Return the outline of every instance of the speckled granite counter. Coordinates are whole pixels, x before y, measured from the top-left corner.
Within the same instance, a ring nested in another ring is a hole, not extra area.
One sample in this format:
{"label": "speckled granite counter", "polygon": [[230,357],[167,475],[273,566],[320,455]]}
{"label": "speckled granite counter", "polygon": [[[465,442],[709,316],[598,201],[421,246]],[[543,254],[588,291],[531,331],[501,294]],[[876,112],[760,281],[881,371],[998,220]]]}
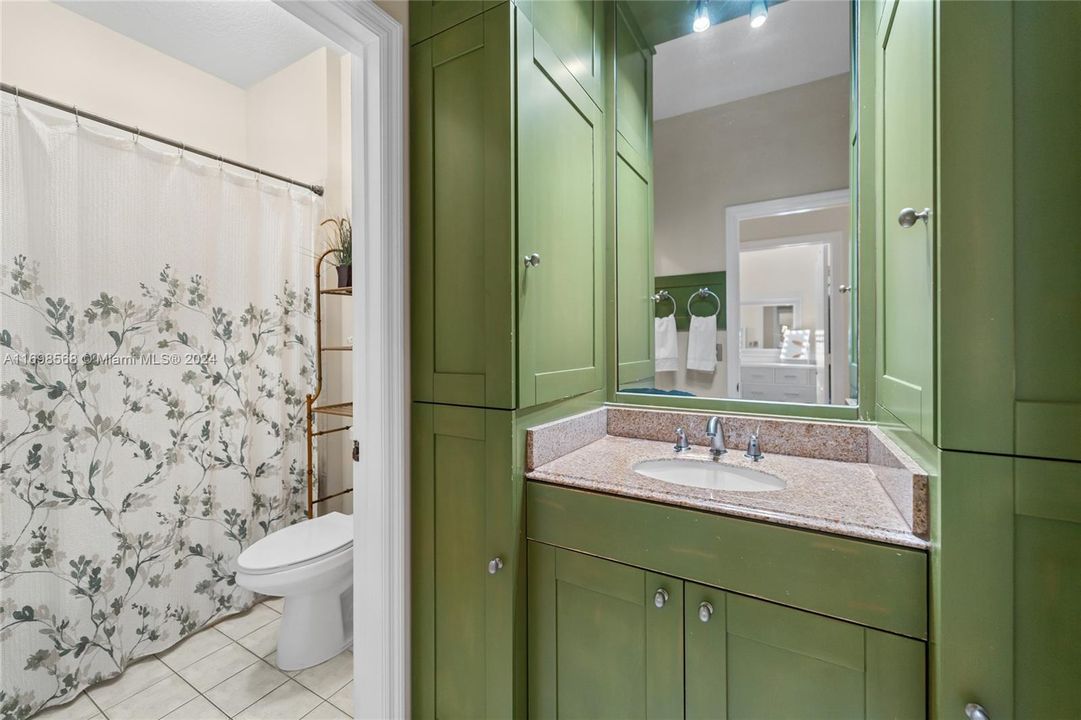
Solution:
{"label": "speckled granite counter", "polygon": [[[579,439],[574,448],[562,447],[565,453],[553,458],[554,453],[530,455],[526,478],[592,491],[753,519],[924,550],[929,543],[914,533],[909,521],[898,508],[894,495],[887,493],[874,466],[863,456],[838,460],[779,454],[776,448],[759,463],[753,463],[734,447],[715,462],[705,447],[695,444],[689,452],[674,454],[671,442],[614,436],[608,419],[608,434],[601,434],[597,418],[588,414],[567,420]],[[642,460],[674,458],[750,468],[785,480],[784,490],[761,492],[718,491],[669,483],[634,472],[633,466]],[[853,427],[869,433],[873,428],[854,426],[839,426],[850,433]],[[543,442],[534,440],[528,445],[533,453]],[[593,433],[582,433],[583,423],[588,423]],[[556,422],[546,429],[557,428]],[[925,507],[924,497],[918,501]]]}

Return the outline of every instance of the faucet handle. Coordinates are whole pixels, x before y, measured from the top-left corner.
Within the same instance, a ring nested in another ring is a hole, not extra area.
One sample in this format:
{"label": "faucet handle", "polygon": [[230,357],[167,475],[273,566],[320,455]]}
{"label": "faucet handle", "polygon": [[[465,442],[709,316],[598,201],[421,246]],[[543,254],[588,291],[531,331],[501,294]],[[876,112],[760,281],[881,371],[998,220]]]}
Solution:
{"label": "faucet handle", "polygon": [[690,445],[687,439],[685,429],[682,427],[678,427],[675,432],[676,436],[676,443],[673,448],[677,452],[682,452],[690,449]]}
{"label": "faucet handle", "polygon": [[760,450],[759,437],[760,425],[758,425],[754,431],[750,435],[745,456],[755,462],[761,460],[764,456]]}

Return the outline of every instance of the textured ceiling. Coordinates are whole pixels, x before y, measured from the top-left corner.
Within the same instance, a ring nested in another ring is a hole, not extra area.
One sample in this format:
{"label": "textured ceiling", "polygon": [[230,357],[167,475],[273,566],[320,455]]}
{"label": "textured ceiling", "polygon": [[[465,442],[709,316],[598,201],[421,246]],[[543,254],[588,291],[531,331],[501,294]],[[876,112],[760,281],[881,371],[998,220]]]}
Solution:
{"label": "textured ceiling", "polygon": [[736,17],[700,33],[691,33],[656,46],[654,61],[654,119],[661,119],[774,91],[848,72],[850,63],[850,2],[846,0],[790,0],[782,4],[770,5],[767,22],[760,28],[752,28],[746,15]]}
{"label": "textured ceiling", "polygon": [[136,3],[126,0],[59,0],[58,4],[102,25],[239,87],[245,89],[321,47],[334,46],[325,37],[269,0],[144,0]]}

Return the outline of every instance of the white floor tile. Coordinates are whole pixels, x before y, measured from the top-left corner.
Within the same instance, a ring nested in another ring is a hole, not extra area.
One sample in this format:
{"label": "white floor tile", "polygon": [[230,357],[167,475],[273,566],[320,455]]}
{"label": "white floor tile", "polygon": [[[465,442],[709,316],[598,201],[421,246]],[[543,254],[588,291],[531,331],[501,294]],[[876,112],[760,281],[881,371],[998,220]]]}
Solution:
{"label": "white floor tile", "polygon": [[287,676],[265,662],[260,661],[253,664],[213,688],[204,694],[211,702],[232,717],[289,680]]}
{"label": "white floor tile", "polygon": [[162,720],[228,720],[228,716],[215,706],[203,696],[199,695],[182,706],[162,718]]}
{"label": "white floor tile", "polygon": [[351,717],[329,702],[324,702],[314,710],[303,718],[303,720],[352,720]]}
{"label": "white floor tile", "polygon": [[217,623],[214,628],[235,640],[247,635],[270,622],[278,619],[279,615],[272,610],[260,604],[256,604],[250,610]]}
{"label": "white floor tile", "polygon": [[79,694],[77,698],[67,704],[51,707],[33,716],[34,720],[88,720],[100,715],[99,709],[84,692]]}
{"label": "white floor tile", "polygon": [[282,613],[284,609],[284,597],[275,597],[264,600],[262,604],[268,607],[278,613]]}
{"label": "white floor tile", "polygon": [[200,692],[204,693],[239,672],[258,662],[259,658],[246,649],[233,642],[196,662],[178,671],[178,674],[191,684]]}
{"label": "white floor tile", "polygon": [[252,705],[236,716],[237,720],[298,720],[318,706],[323,701],[318,696],[295,681],[290,680],[273,691]]}
{"label": "white floor tile", "polygon": [[154,656],[129,665],[121,675],[114,679],[91,688],[86,692],[99,708],[108,708],[138,693],[165,678],[173,675],[173,671]]}
{"label": "white floor tile", "polygon": [[109,720],[156,720],[182,706],[198,694],[194,688],[177,675],[172,675],[117,704],[105,709],[105,713]]}
{"label": "white floor tile", "polygon": [[353,679],[353,658],[351,653],[344,652],[317,666],[305,669],[294,677],[297,681],[324,699],[328,699]]}
{"label": "white floor tile", "polygon": [[354,684],[351,680],[347,685],[338,691],[332,696],[328,698],[331,703],[343,711],[352,718],[354,712],[353,697],[353,692]]}
{"label": "white floor tile", "polygon": [[280,617],[236,641],[261,658],[265,657],[275,652],[277,645],[277,638],[281,622]]}
{"label": "white floor tile", "polygon": [[175,671],[182,669],[220,649],[232,642],[230,638],[213,628],[207,628],[186,638],[165,652],[157,654],[159,659]]}

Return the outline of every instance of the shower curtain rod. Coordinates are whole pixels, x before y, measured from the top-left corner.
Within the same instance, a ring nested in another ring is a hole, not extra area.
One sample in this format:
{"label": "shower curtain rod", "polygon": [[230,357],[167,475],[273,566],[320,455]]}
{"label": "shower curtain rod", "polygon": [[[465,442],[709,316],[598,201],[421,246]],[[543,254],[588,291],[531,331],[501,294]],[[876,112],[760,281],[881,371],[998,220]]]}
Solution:
{"label": "shower curtain rod", "polygon": [[25,91],[6,83],[0,83],[0,91],[14,95],[17,100],[26,99],[55,109],[74,114],[77,122],[82,117],[130,133],[136,138],[145,137],[157,142],[180,149],[183,152],[189,152],[283,182],[307,189],[319,196],[323,196],[325,190],[322,186],[305,183],[209,152],[154,133],[89,112],[81,111],[75,105],[67,105],[35,93]]}

